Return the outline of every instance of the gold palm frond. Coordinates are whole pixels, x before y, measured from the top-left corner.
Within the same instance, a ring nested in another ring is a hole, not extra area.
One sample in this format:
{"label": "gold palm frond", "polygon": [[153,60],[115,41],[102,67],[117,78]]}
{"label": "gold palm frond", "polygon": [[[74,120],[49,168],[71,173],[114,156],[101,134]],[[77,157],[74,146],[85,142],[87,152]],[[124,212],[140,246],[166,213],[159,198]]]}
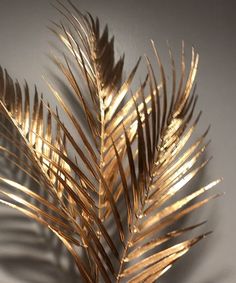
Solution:
{"label": "gold palm frond", "polygon": [[[124,56],[116,62],[114,57],[114,38],[110,39],[107,26],[101,31],[99,20],[94,18],[88,13],[82,14],[70,0],[67,6],[58,1],[57,9],[63,17],[63,23],[53,23],[51,29],[66,48],[63,57],[52,55],[52,59],[62,72],[81,112],[83,117],[78,117],[61,93],[50,82],[48,84],[61,109],[53,110],[35,88],[34,99],[32,103],[28,84],[21,88],[18,82],[11,79],[7,72],[0,69],[1,138],[11,144],[11,148],[18,148],[19,154],[3,145],[0,148],[6,159],[25,173],[47,193],[43,195],[33,189],[1,176],[1,202],[17,209],[47,227],[59,237],[72,255],[79,270],[82,279],[86,282],[154,282],[159,278],[198,241],[205,237],[208,233],[174,244],[171,240],[181,236],[203,224],[204,222],[183,228],[172,228],[180,219],[204,205],[219,194],[197,198],[216,185],[218,180],[184,195],[180,193],[193,178],[205,167],[209,160],[202,161],[203,154],[208,144],[205,140],[208,130],[194,142],[190,143],[201,113],[193,118],[197,98],[194,86],[199,57],[193,48],[190,68],[185,67],[184,43],[181,52],[181,73],[178,81],[175,61],[169,48],[169,52],[172,72],[172,86],[168,85],[166,73],[154,43],[152,42],[155,60],[145,57],[147,72],[146,78],[134,92],[130,89],[139,64],[139,60],[125,80],[123,76]],[[69,118],[70,124],[66,126],[59,115],[60,110]],[[13,132],[6,125],[6,120],[12,125]],[[11,191],[4,189],[4,184],[11,187]],[[157,67],[159,75],[153,70]]]}

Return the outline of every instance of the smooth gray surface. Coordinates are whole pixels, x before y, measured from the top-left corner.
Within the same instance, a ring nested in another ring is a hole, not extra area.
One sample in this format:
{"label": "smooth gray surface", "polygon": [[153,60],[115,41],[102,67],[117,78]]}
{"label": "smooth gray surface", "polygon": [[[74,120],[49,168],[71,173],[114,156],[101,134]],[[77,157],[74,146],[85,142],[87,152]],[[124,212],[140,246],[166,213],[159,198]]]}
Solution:
{"label": "smooth gray surface", "polygon": [[[224,182],[216,189],[228,192],[222,199],[211,204],[199,214],[201,219],[209,218],[206,230],[215,230],[211,237],[194,248],[192,252],[180,261],[160,282],[167,283],[236,283],[236,268],[235,264],[236,252],[236,225],[235,221],[236,209],[235,203],[236,199],[235,177],[236,173],[236,129],[235,125],[236,117],[236,20],[235,14],[236,2],[228,0],[182,0],[176,1],[164,0],[130,1],[80,0],[81,9],[88,10],[110,26],[111,33],[115,35],[118,54],[126,53],[126,70],[130,70],[140,54],[147,53],[151,55],[149,39],[154,39],[160,51],[164,64],[167,64],[166,39],[178,55],[180,53],[181,39],[185,40],[187,51],[194,45],[200,54],[200,67],[198,75],[198,93],[200,97],[198,104],[198,109],[202,109],[204,114],[201,120],[201,129],[212,123],[210,135],[212,142],[208,150],[208,155],[214,155],[214,159],[210,164],[202,177],[205,180],[212,180],[219,176],[224,176]],[[50,19],[58,19],[59,15],[50,5],[49,0],[0,0],[0,64],[8,69],[9,73],[20,80],[26,79],[32,86],[35,82],[41,91],[47,96],[48,91],[41,77],[42,74],[47,74],[47,70],[53,68],[46,55],[49,49],[48,41],[53,37],[46,28]],[[27,282],[31,283],[54,282],[64,282],[65,278],[42,260],[33,262],[27,254],[21,259],[19,251],[19,261],[14,257],[15,245],[6,245],[1,239],[6,225],[3,218],[0,223],[0,283]],[[17,242],[17,248],[26,250],[26,241],[21,244]],[[48,249],[45,247],[29,252],[38,254]],[[13,213],[1,207],[1,215]],[[74,282],[74,278],[69,278],[66,282]],[[7,257],[3,256],[4,252],[12,255]]]}

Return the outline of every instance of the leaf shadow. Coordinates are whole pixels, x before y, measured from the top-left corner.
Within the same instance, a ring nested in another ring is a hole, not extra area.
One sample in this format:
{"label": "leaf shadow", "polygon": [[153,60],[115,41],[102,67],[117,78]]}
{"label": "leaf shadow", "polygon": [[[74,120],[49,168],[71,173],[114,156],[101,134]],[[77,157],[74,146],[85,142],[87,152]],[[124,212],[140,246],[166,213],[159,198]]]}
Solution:
{"label": "leaf shadow", "polygon": [[[21,213],[7,206],[0,204],[0,253],[1,281],[19,283],[62,283],[66,282],[70,283],[80,282],[79,277],[72,258],[62,243],[52,232],[36,223]],[[34,191],[39,191],[35,183],[18,169],[13,163],[7,162],[1,153],[0,160],[0,175],[18,182],[29,187]],[[1,145],[12,147],[1,139]],[[14,148],[15,155],[20,154],[18,149]],[[11,125],[6,125],[12,131]],[[6,192],[9,188],[4,186]],[[3,188],[3,184],[1,184],[1,189]],[[5,198],[1,195],[3,199]]]}

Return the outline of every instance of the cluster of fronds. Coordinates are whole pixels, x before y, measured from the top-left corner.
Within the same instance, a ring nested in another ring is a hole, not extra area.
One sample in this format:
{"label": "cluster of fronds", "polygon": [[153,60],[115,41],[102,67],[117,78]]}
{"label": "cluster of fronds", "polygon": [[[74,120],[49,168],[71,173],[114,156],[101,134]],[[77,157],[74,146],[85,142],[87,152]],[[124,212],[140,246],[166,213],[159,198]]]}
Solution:
{"label": "cluster of fronds", "polygon": [[[107,27],[101,32],[98,20],[93,18],[89,13],[83,15],[72,2],[68,7],[61,3],[57,7],[66,23],[54,24],[51,28],[68,51],[62,60],[53,55],[53,60],[62,72],[83,116],[79,119],[61,93],[52,84],[48,84],[61,109],[68,117],[71,124],[69,129],[62,121],[57,110],[53,110],[35,88],[34,101],[30,102],[30,95],[27,83],[22,89],[18,82],[13,81],[6,71],[0,70],[0,102],[2,119],[0,135],[19,151],[18,155],[7,147],[0,147],[5,157],[18,167],[47,193],[41,194],[30,187],[25,186],[0,176],[1,183],[11,187],[11,191],[1,188],[1,202],[17,209],[49,228],[60,238],[73,256],[81,277],[86,282],[154,282],[164,274],[172,265],[206,234],[174,244],[171,241],[204,223],[200,223],[190,227],[180,228],[173,227],[180,219],[202,206],[218,195],[208,196],[200,200],[194,200],[220,181],[215,181],[184,196],[178,192],[207,164],[208,160],[202,161],[202,155],[207,145],[205,138],[208,130],[189,146],[189,142],[201,114],[192,119],[197,97],[194,92],[194,84],[199,58],[193,48],[190,67],[188,71],[185,65],[184,45],[181,54],[181,72],[177,79],[175,62],[170,49],[170,58],[172,73],[172,84],[168,87],[165,71],[154,43],[152,43],[155,59],[154,63],[146,56],[147,75],[136,91],[131,92],[131,85],[140,61],[136,65],[125,80],[122,78],[124,56],[116,62],[114,58],[113,38],[109,38]],[[9,130],[4,121],[9,121],[15,130]],[[179,195],[179,199],[172,198]],[[154,67],[160,70],[155,72]]]}

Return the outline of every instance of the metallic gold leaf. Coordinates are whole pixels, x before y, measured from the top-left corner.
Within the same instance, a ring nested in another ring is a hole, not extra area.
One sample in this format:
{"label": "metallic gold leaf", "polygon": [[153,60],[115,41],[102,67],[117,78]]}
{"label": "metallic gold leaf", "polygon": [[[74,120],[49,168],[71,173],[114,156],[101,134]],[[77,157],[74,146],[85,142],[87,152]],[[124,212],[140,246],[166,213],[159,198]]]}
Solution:
{"label": "metallic gold leaf", "polygon": [[[27,82],[22,89],[19,82],[12,79],[6,70],[0,69],[0,107],[2,120],[0,122],[0,136],[4,143],[0,148],[0,152],[7,161],[23,172],[43,190],[42,194],[0,175],[1,188],[0,192],[4,197],[0,202],[18,210],[51,230],[64,244],[73,257],[84,282],[155,282],[181,257],[195,244],[209,233],[177,243],[170,241],[195,229],[206,222],[183,228],[172,228],[181,218],[201,207],[221,194],[205,196],[206,192],[220,182],[217,180],[190,193],[184,193],[184,188],[208,163],[209,159],[201,160],[208,144],[205,140],[209,129],[195,141],[191,141],[200,118],[201,112],[193,119],[198,97],[195,93],[195,80],[200,56],[192,49],[191,67],[186,67],[184,42],[181,51],[181,68],[179,81],[175,59],[169,46],[169,52],[172,84],[169,85],[167,70],[163,65],[158,51],[153,41],[150,41],[155,55],[154,62],[145,55],[147,74],[136,91],[132,92],[131,88],[140,62],[141,57],[127,77],[123,79],[124,56],[115,61],[114,37],[110,38],[107,25],[102,30],[99,20],[88,13],[82,13],[71,0],[64,2],[57,0],[56,8],[63,20],[58,24],[53,22],[50,29],[57,37],[65,49],[62,57],[52,53],[51,58],[61,72],[75,99],[75,105],[71,106],[57,87],[46,81],[52,94],[56,98],[59,108],[53,109],[35,87],[33,101]],[[61,112],[69,118],[65,125],[59,116]],[[159,77],[154,70],[154,64],[158,66]],[[83,118],[78,118],[76,106]],[[13,131],[6,125],[5,120],[12,127]],[[185,194],[180,196],[180,191]]]}

